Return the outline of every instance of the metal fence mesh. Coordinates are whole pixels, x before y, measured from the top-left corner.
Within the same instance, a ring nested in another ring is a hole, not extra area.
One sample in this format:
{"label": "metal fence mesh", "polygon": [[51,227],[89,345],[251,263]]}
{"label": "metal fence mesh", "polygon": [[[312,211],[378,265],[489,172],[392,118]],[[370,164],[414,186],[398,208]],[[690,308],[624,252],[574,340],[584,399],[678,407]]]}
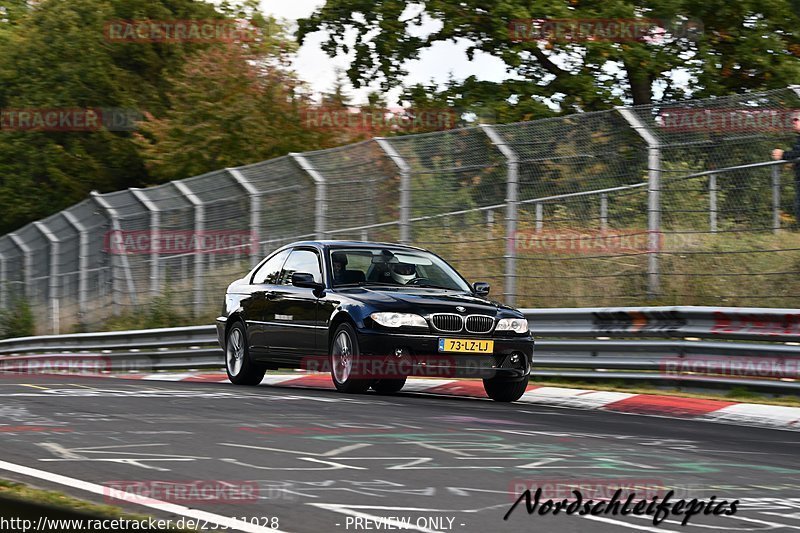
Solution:
{"label": "metal fence mesh", "polygon": [[800,235],[794,210],[796,184],[788,165],[769,162],[771,149],[790,146],[794,139],[788,118],[800,105],[800,89],[794,87],[763,93],[626,108],[502,125],[484,125],[433,133],[374,139],[333,149],[295,154],[241,167],[225,169],[152,188],[98,194],[66,210],[0,238],[0,310],[11,310],[25,297],[34,308],[40,333],[101,327],[110,314],[136,313],[162,299],[198,321],[212,318],[218,310],[224,287],[271,251],[292,241],[315,238],[401,241],[425,247],[442,255],[469,279],[489,281],[497,298],[521,307],[677,304],[792,306],[800,293]]}

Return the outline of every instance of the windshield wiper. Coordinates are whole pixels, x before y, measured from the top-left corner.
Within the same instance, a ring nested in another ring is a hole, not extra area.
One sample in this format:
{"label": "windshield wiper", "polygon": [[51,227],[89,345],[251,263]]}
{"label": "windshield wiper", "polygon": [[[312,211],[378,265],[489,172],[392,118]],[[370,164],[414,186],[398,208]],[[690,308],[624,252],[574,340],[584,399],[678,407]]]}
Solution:
{"label": "windshield wiper", "polygon": [[414,284],[412,285],[406,285],[403,287],[408,287],[412,288],[416,287],[423,288],[431,288],[449,290],[460,290],[450,287],[442,286],[431,284]]}

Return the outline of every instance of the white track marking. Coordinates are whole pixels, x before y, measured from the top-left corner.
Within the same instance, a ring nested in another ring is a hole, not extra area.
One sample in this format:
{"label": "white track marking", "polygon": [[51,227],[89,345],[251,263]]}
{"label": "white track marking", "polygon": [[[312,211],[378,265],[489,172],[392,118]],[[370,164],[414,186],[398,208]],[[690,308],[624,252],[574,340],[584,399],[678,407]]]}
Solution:
{"label": "white track marking", "polygon": [[[117,494],[129,496],[133,499],[130,503],[189,518],[215,524],[227,529],[249,533],[286,533],[276,529],[269,528],[204,511],[149,498],[145,501],[136,501],[141,499],[138,495],[114,490]],[[71,487],[102,496],[107,496],[109,488],[93,483],[49,472],[7,462],[0,460],[0,470],[3,470]]]}
{"label": "white track marking", "polygon": [[587,515],[583,517],[589,520],[591,520],[602,522],[630,529],[660,533],[671,531],[672,530],[666,530],[662,528],[633,524],[618,520],[601,517]]}

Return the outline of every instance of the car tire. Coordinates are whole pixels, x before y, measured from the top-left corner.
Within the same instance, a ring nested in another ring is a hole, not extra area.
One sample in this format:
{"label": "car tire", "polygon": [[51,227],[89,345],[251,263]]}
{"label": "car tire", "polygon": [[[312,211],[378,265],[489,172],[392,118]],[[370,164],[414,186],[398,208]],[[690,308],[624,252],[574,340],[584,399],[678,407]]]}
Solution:
{"label": "car tire", "polygon": [[373,382],[371,386],[374,391],[380,394],[391,394],[399,392],[404,386],[406,382],[406,377],[393,379],[380,379]]}
{"label": "car tire", "polygon": [[240,321],[236,321],[227,332],[225,346],[225,365],[228,378],[231,382],[237,385],[249,385],[251,386],[260,384],[263,379],[266,372],[266,368],[253,362],[250,358],[246,338],[246,332],[244,323]]}
{"label": "car tire", "polygon": [[368,390],[371,382],[367,379],[357,379],[352,376],[353,368],[357,368],[359,356],[358,340],[354,329],[350,324],[345,322],[338,326],[332,338],[329,351],[331,375],[335,388],[341,392],[350,393],[362,393]]}
{"label": "car tire", "polygon": [[517,380],[513,381],[505,379],[492,378],[483,380],[485,391],[488,397],[495,401],[502,402],[513,402],[519,399],[525,393],[529,380],[528,376],[521,380]]}

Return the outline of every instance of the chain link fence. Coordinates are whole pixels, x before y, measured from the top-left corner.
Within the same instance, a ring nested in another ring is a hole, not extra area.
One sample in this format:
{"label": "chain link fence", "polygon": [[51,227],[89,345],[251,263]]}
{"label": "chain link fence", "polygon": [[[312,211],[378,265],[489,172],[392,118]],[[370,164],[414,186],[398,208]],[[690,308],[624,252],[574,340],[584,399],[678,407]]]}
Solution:
{"label": "chain link fence", "polygon": [[160,300],[198,321],[212,318],[219,309],[224,288],[272,250],[290,242],[306,239],[355,239],[412,243],[439,253],[471,280],[490,281],[496,298],[523,307],[565,307],[659,304],[792,307],[800,292],[800,237],[794,212],[795,182],[785,163],[770,162],[770,150],[792,144],[791,116],[800,106],[800,87],[762,93],[619,109],[502,125],[482,125],[434,133],[381,138],[332,149],[296,154],[148,188],[101,194],[0,238],[0,310],[11,310],[23,298],[34,308],[40,333],[98,329],[111,316],[135,312]]}

